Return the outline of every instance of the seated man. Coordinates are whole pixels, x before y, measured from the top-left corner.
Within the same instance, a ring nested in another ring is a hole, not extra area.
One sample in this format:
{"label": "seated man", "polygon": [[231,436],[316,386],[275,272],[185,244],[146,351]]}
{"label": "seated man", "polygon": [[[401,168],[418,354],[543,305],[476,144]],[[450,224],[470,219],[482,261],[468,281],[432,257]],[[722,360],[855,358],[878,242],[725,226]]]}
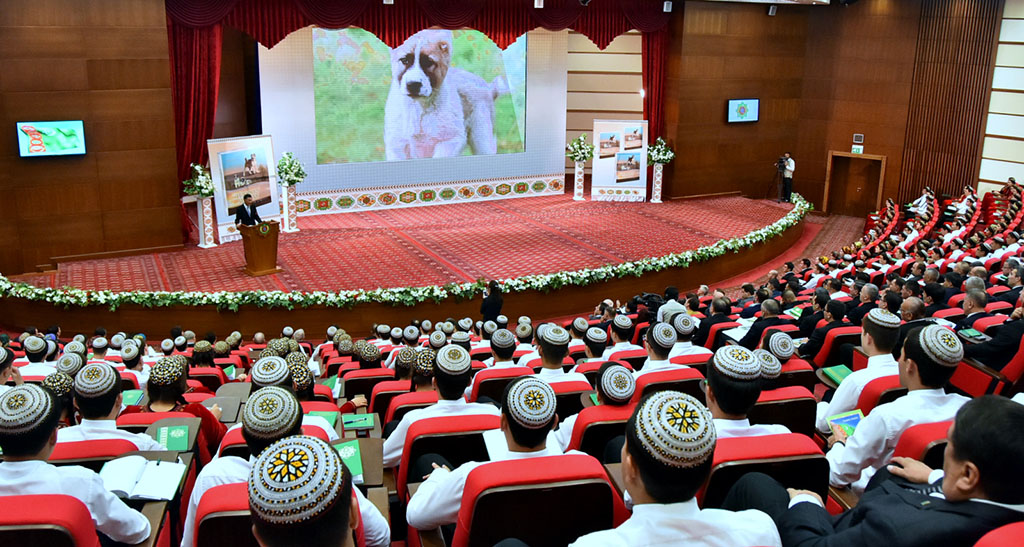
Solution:
{"label": "seated man", "polygon": [[878,307],[871,310],[863,320],[860,345],[868,357],[866,368],[855,371],[842,380],[829,401],[823,400],[817,404],[816,423],[819,431],[828,434],[831,430],[826,418],[854,410],[857,406],[860,395],[866,385],[873,380],[887,376],[898,376],[900,367],[891,353],[899,334],[900,318]]}
{"label": "seated man", "polygon": [[849,309],[846,315],[846,319],[853,325],[859,326],[864,316],[872,310],[878,307],[879,290],[877,286],[871,283],[867,283],[860,289],[858,305]]}
{"label": "seated man", "polygon": [[35,336],[29,336],[23,341],[22,346],[29,364],[19,367],[19,373],[23,376],[47,376],[56,372],[56,358],[52,361],[48,360],[47,356],[55,351],[56,344],[51,340],[44,340],[43,338]]}
{"label": "seated man", "polygon": [[569,346],[570,352],[583,349],[584,343],[584,336],[589,327],[588,321],[583,317],[577,317],[571,322],[569,330],[571,336],[571,340]]}
{"label": "seated man", "polygon": [[[555,394],[550,386],[534,377],[521,377],[510,383],[506,388],[503,400],[500,428],[505,438],[509,450],[501,455],[509,460],[561,455],[560,447],[547,445],[548,434],[557,423]],[[489,462],[468,462],[452,470],[445,459],[436,454],[428,454],[419,458],[408,473],[410,477],[428,476],[408,502],[406,518],[409,525],[420,530],[429,530],[455,523],[462,501],[462,495],[469,472]]]}
{"label": "seated man", "polygon": [[[1024,453],[1024,407],[1003,397],[989,395],[969,401],[958,411],[949,432],[942,470],[932,470],[920,462],[907,458],[896,458],[887,470],[879,471],[856,507],[838,516],[830,516],[819,496],[811,492],[785,488],[773,479],[760,473],[748,473],[734,485],[722,506],[732,510],[759,509],[768,513],[776,523],[784,545],[885,546],[894,547],[933,545],[974,545],[984,534],[998,527],[1024,519],[1024,472],[1017,459],[1009,456]],[[939,492],[931,493],[933,483],[939,485]]]}
{"label": "seated man", "polygon": [[469,385],[472,374],[470,355],[462,347],[449,345],[443,348],[437,353],[434,368],[433,386],[438,393],[438,402],[428,407],[412,410],[405,414],[384,442],[383,451],[383,467],[396,467],[400,462],[408,431],[412,424],[419,420],[442,416],[487,415],[497,416],[500,412],[494,405],[481,403],[469,403],[464,397],[464,391]]}
{"label": "seated man", "polygon": [[962,303],[962,307],[965,317],[958,322],[955,328],[958,331],[968,329],[972,329],[976,320],[992,316],[984,310],[988,302],[988,295],[984,290],[978,289],[972,289],[967,291]]}
{"label": "seated man", "polygon": [[1024,267],[1019,266],[1009,268],[1009,272],[1006,277],[1006,283],[1010,290],[1000,293],[995,297],[997,301],[1007,302],[1011,304],[1016,305],[1021,296],[1022,290],[1024,287],[1024,281],[1021,280],[1024,278]]}
{"label": "seated man", "polygon": [[97,531],[114,541],[129,544],[139,543],[150,537],[151,529],[148,519],[108,491],[97,473],[80,466],[55,466],[46,462],[57,443],[57,429],[62,409],[59,401],[48,391],[36,385],[24,384],[5,391],[0,397],[0,449],[3,453],[3,460],[0,464],[0,496],[40,494],[61,494],[71,496],[81,501],[90,512]]}
{"label": "seated man", "polygon": [[578,362],[582,363],[601,360],[601,356],[607,346],[608,338],[607,332],[596,327],[592,327],[587,329],[583,339],[585,347],[585,358]]}
{"label": "seated man", "polygon": [[634,378],[638,379],[643,375],[660,371],[689,368],[685,365],[672,364],[668,359],[668,355],[676,343],[676,330],[667,323],[655,323],[649,327],[644,337],[644,344],[648,357],[641,369],[633,372]]}
{"label": "seated man", "polygon": [[787,325],[792,324],[792,320],[787,317],[780,317],[781,307],[777,301],[772,299],[762,302],[761,307],[762,316],[754,321],[747,333],[738,343],[741,346],[750,350],[756,348],[760,342],[761,336],[766,329],[781,325]]}
{"label": "seated man", "polygon": [[[635,381],[631,372],[625,367],[614,362],[606,362],[599,368],[596,386],[597,405],[623,406],[628,404],[632,398],[635,391]],[[564,452],[571,441],[578,413],[566,418],[559,426],[558,430],[553,433],[561,448]]]}
{"label": "seated man", "polygon": [[950,330],[935,324],[910,331],[904,344],[899,364],[900,384],[908,389],[909,393],[892,402],[878,406],[858,424],[853,434],[847,437],[841,428],[833,427],[834,435],[829,438],[829,450],[826,455],[830,468],[830,484],[836,487],[850,486],[856,494],[862,493],[872,475],[890,460],[900,435],[912,425],[950,420],[968,399],[960,395],[944,393],[943,386],[949,381],[963,356],[963,348],[956,334]]}
{"label": "seated man", "polygon": [[319,439],[303,436],[291,436],[269,446],[254,463],[248,479],[249,502],[253,536],[262,547],[280,547],[302,545],[316,545],[346,547],[354,547],[354,533],[359,523],[359,499],[353,500],[353,480],[351,472],[344,464],[338,452],[331,446]]}
{"label": "seated man", "polygon": [[710,330],[713,325],[720,323],[733,321],[728,316],[731,310],[731,304],[727,298],[715,298],[710,305],[711,315],[700,322],[698,326],[697,331],[693,338],[693,344],[699,346],[705,346],[710,334]]}
{"label": "seated man", "polygon": [[716,439],[711,413],[691,396],[676,391],[661,391],[647,395],[638,406],[626,425],[626,441],[621,451],[622,464],[621,471],[625,490],[634,505],[631,517],[615,529],[596,532],[581,536],[572,546],[695,545],[782,546],[778,531],[768,515],[759,511],[730,512],[718,509],[700,509],[695,497],[711,472]]}
{"label": "seated man", "polygon": [[991,340],[978,344],[970,344],[965,348],[964,357],[976,359],[983,364],[996,370],[1002,370],[1013,358],[1018,351],[1022,337],[1024,337],[1024,308],[1016,308],[1010,315],[1009,319],[999,327],[995,335]]}
{"label": "seated man", "polygon": [[490,347],[492,358],[484,363],[490,368],[506,368],[515,367],[516,363],[512,359],[517,346],[515,337],[512,332],[506,329],[499,329],[492,335]]}
{"label": "seated man", "polygon": [[669,359],[682,355],[702,355],[711,356],[713,352],[702,346],[694,345],[692,341],[694,333],[697,327],[697,323],[692,317],[685,313],[681,313],[675,315],[672,319],[671,323],[676,331],[677,336],[677,340],[668,355]]}
{"label": "seated man", "polygon": [[611,324],[611,337],[612,345],[606,348],[601,357],[604,361],[610,359],[613,354],[622,351],[644,349],[639,346],[631,343],[634,332],[634,325],[632,320],[626,315],[621,314],[615,316]]}
{"label": "seated man", "polygon": [[[253,385],[253,394],[266,387],[273,386],[281,387],[290,391],[294,390],[294,383],[290,369],[286,361],[280,357],[271,356],[260,359],[254,364],[250,375]],[[327,420],[320,416],[304,414],[302,420],[302,425],[317,427],[324,431],[329,440],[333,442],[340,439],[338,432]],[[228,432],[243,427],[243,423],[238,423],[228,428]]]}
{"label": "seated man", "polygon": [[566,373],[562,367],[563,361],[568,354],[568,347],[570,336],[566,330],[554,324],[541,325],[538,331],[538,350],[541,360],[541,369],[535,376],[539,379],[550,384],[572,381],[589,382],[583,374],[574,372]]}
{"label": "seated man", "polygon": [[789,429],[784,426],[775,424],[761,425],[751,425],[747,416],[756,404],[762,391],[762,386],[767,378],[776,378],[781,371],[781,365],[775,357],[765,350],[758,350],[762,358],[756,357],[754,353],[741,346],[730,345],[721,347],[715,354],[707,368],[706,398],[707,406],[711,413],[718,438],[741,437],[790,433]]}
{"label": "seated man", "polygon": [[75,405],[82,419],[80,424],[60,429],[57,435],[58,443],[110,439],[123,439],[132,442],[140,451],[164,451],[164,447],[153,438],[143,433],[133,433],[116,428],[116,419],[122,409],[121,378],[117,371],[108,364],[99,364],[93,363],[82,368],[74,378],[74,397]]}
{"label": "seated man", "polygon": [[932,282],[933,283],[926,283],[924,287],[925,316],[929,317],[933,316],[936,312],[949,308],[945,301],[946,290],[941,284]]}
{"label": "seated man", "polygon": [[823,317],[827,323],[823,326],[814,330],[806,342],[800,346],[797,350],[798,355],[805,358],[812,359],[822,348],[827,335],[830,330],[841,327],[846,326],[843,322],[843,317],[845,313],[845,306],[843,302],[832,299],[826,304]]}

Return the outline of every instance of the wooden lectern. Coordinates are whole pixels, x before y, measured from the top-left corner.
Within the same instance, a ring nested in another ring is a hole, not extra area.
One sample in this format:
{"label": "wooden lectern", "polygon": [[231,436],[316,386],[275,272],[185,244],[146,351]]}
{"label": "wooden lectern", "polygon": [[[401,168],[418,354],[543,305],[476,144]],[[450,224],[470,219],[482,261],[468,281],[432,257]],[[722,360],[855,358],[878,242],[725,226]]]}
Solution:
{"label": "wooden lectern", "polygon": [[278,221],[269,221],[253,226],[240,225],[238,228],[242,236],[246,261],[245,272],[251,276],[260,276],[273,274],[282,271],[276,266],[278,237],[280,227]]}

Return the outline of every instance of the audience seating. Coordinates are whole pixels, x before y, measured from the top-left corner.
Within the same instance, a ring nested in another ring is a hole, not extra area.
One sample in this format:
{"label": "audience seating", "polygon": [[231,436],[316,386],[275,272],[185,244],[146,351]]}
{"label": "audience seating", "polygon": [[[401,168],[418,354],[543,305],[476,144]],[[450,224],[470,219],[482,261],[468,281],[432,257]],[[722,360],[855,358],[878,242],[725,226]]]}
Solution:
{"label": "audience seating", "polygon": [[435,391],[421,391],[402,394],[395,397],[391,400],[384,421],[386,423],[396,420],[400,420],[407,413],[412,410],[429,406],[435,404],[438,400],[438,393]]}
{"label": "audience seating", "polygon": [[782,364],[782,370],[780,376],[776,381],[776,386],[786,386],[791,385],[802,386],[812,391],[817,383],[817,379],[814,367],[805,360],[794,357]]}
{"label": "audience seating", "polygon": [[229,381],[223,369],[219,367],[194,367],[188,370],[189,377],[200,381],[204,387],[214,392],[222,385],[229,382]]}
{"label": "audience seating", "polygon": [[195,418],[195,415],[185,412],[138,412],[136,413],[122,414],[116,418],[117,428],[122,429],[136,433],[145,433],[149,426],[161,419],[170,418],[184,418],[186,419]]}
{"label": "audience seating", "polygon": [[[997,314],[992,316],[979,319],[974,322],[973,327],[976,330],[989,335],[990,337],[994,335],[994,327],[1002,324],[1008,319],[1007,315]],[[989,332],[991,328],[993,332]]]}
{"label": "audience seating", "polygon": [[807,388],[800,386],[789,386],[762,392],[755,406],[748,415],[751,424],[778,424],[786,426],[791,431],[809,436],[813,435],[815,426],[815,415],[817,402],[813,395]]}
{"label": "audience seating", "polygon": [[750,472],[761,472],[771,476],[787,487],[810,490],[825,498],[828,491],[829,464],[818,445],[809,437],[796,433],[719,439],[714,454],[711,474],[707,484],[698,497],[702,508],[718,508],[733,484],[743,475]]}
{"label": "audience seating", "polygon": [[228,545],[259,547],[251,532],[252,524],[249,508],[247,482],[219,485],[209,489],[202,495],[197,508],[194,542],[195,547],[220,547]]}
{"label": "audience seating", "polygon": [[578,414],[574,424],[567,450],[578,450],[599,459],[603,456],[606,445],[612,438],[625,434],[625,424],[631,416],[636,405],[631,403],[623,406],[605,405],[594,406],[585,408]]}
{"label": "audience seating", "polygon": [[396,477],[396,492],[401,503],[408,501],[407,483],[412,482],[422,482],[422,477],[415,477],[410,481],[408,474],[409,469],[418,458],[426,454],[436,453],[444,457],[455,467],[470,461],[486,461],[490,459],[483,438],[483,432],[499,428],[501,418],[491,415],[465,415],[463,416],[442,416],[422,419],[415,422],[408,429]]}
{"label": "audience seating", "polygon": [[70,495],[17,495],[15,496],[0,496],[0,544],[10,546],[28,546],[41,545],[49,547],[100,547],[100,541],[95,529],[91,514],[85,504]]}
{"label": "audience seating", "polygon": [[[232,456],[248,459],[251,454],[243,435],[242,428],[236,428],[234,429],[229,429],[223,438],[219,447],[217,456],[221,457]],[[302,434],[318,438],[326,442],[330,442],[329,438],[321,427],[301,425]]]}
{"label": "audience seating", "polygon": [[997,371],[975,360],[966,360],[961,362],[950,381],[952,386],[972,396],[979,396],[990,393],[1000,394],[1005,392],[1011,394],[1021,390],[1021,379],[1024,374],[1024,339],[1022,339],[1015,354],[1002,370]]}
{"label": "audience seating", "polygon": [[866,416],[877,406],[891,402],[904,395],[908,392],[907,388],[902,386],[898,375],[891,375],[874,379],[867,383],[862,390],[857,402],[857,407]]}
{"label": "audience seating", "polygon": [[314,400],[323,401],[332,403],[336,403],[333,396],[333,392],[329,386],[317,383],[313,385],[314,396]]}
{"label": "audience seating", "polygon": [[216,395],[209,393],[189,392],[182,395],[183,399],[188,403],[200,403],[205,400],[212,398]]}
{"label": "audience seating", "polygon": [[658,371],[644,374],[637,378],[635,390],[631,403],[638,403],[644,395],[655,391],[672,390],[680,391],[693,396],[699,400],[703,400],[704,394],[701,385],[705,377],[697,370],[692,368]]}
{"label": "audience seating", "polygon": [[817,368],[821,368],[837,364],[839,347],[845,343],[858,344],[861,332],[861,328],[856,326],[846,326],[834,328],[827,333],[822,347],[813,358],[812,361]]}
{"label": "audience seating", "polygon": [[729,321],[715,324],[710,327],[708,337],[703,346],[713,351],[717,349],[717,347],[722,345],[717,343],[717,339],[720,332],[726,330],[740,326],[739,322]]}
{"label": "audience seating", "polygon": [[350,399],[354,396],[360,394],[365,396],[372,395],[373,387],[378,383],[389,380],[393,380],[395,376],[394,370],[385,368],[378,368],[374,369],[362,369],[347,371],[344,372],[339,380],[342,384],[341,392],[345,397]]}
{"label": "audience seating", "polygon": [[560,420],[580,412],[583,408],[582,395],[594,392],[594,388],[588,382],[580,381],[567,381],[550,384],[556,395],[557,406],[556,413]]}
{"label": "audience seating", "polygon": [[125,439],[104,439],[100,440],[93,440],[57,443],[47,462],[55,465],[79,465],[98,472],[105,462],[121,456],[129,452],[134,452],[138,450],[135,444]]}
{"label": "audience seating", "polygon": [[703,374],[706,370],[706,365],[712,356],[707,354],[690,354],[686,355],[681,355],[670,358],[669,363],[683,365],[699,370]]}
{"label": "audience seating", "polygon": [[894,457],[907,457],[922,461],[934,469],[941,469],[943,465],[944,451],[947,442],[947,434],[952,421],[930,423],[914,425],[906,429],[900,437],[894,450]]}
{"label": "audience seating", "polygon": [[991,531],[981,538],[978,542],[974,544],[974,547],[1005,547],[1011,545],[1020,545],[1024,544],[1024,521],[1006,525]]}
{"label": "audience seating", "polygon": [[475,402],[482,397],[488,397],[496,401],[501,400],[506,385],[510,383],[516,378],[533,374],[533,369],[521,366],[496,369],[489,369],[482,371],[476,373],[474,377],[470,397],[467,399],[471,402]]}
{"label": "audience seating", "polygon": [[396,396],[410,392],[411,388],[411,380],[391,380],[376,384],[373,388],[371,396],[368,401],[368,412],[377,414],[383,417],[386,413],[391,400]]}
{"label": "audience seating", "polygon": [[120,372],[121,383],[121,387],[122,391],[133,390],[140,389],[140,385],[136,376],[132,373],[125,371]]}

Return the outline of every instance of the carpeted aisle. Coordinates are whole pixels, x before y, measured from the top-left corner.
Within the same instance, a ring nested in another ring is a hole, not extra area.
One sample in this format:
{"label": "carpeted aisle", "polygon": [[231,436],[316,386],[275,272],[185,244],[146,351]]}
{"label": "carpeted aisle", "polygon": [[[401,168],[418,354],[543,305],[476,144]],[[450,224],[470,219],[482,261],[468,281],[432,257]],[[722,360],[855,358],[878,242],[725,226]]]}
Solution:
{"label": "carpeted aisle", "polygon": [[570,195],[542,197],[365,212],[300,217],[300,233],[280,235],[279,260],[283,273],[252,279],[243,273],[244,256],[241,241],[207,249],[191,248],[176,252],[59,264],[57,272],[13,278],[40,286],[118,290],[333,290],[426,285],[471,281],[481,278],[503,278],[585,268],[684,251],[742,235],[776,221],[792,209],[790,205],[738,197],[728,197],[661,203],[573,202]]}

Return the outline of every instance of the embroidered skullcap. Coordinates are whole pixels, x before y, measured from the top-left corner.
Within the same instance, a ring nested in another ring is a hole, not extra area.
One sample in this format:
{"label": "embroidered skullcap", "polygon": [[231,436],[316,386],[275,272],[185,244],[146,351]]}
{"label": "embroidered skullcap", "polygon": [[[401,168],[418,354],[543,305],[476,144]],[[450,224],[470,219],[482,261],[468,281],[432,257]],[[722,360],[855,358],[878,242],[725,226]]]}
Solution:
{"label": "embroidered skullcap", "polygon": [[214,353],[221,355],[230,353],[231,349],[230,344],[226,341],[219,341],[214,344]]}
{"label": "embroidered skullcap", "polygon": [[601,390],[604,396],[616,402],[625,402],[631,399],[635,391],[635,380],[631,372],[625,367],[621,365],[613,365],[606,369],[600,379],[600,384]]}
{"label": "embroidered skullcap", "polygon": [[188,367],[188,358],[184,355],[180,354],[176,354],[168,357],[169,360],[175,363],[184,370]]}
{"label": "embroidered skullcap", "polygon": [[1007,244],[1006,243],[1005,239],[1001,236],[997,236],[993,238],[994,239],[992,240],[1005,246]]}
{"label": "embroidered skullcap", "polygon": [[131,361],[139,356],[139,349],[133,344],[125,344],[120,352],[123,360]]}
{"label": "embroidered skullcap", "polygon": [[399,327],[393,327],[390,332],[390,336],[393,338],[401,338],[403,334],[403,330]]}
{"label": "embroidered skullcap", "polygon": [[489,334],[493,334],[497,330],[498,326],[494,321],[487,321],[483,323],[483,332]]}
{"label": "embroidered skullcap", "polygon": [[433,349],[425,348],[418,352],[414,366],[414,372],[419,375],[433,378],[436,353]]}
{"label": "embroidered skullcap", "polygon": [[444,332],[434,331],[429,337],[429,342],[430,346],[436,349],[443,347],[446,343],[446,338]]}
{"label": "embroidered skullcap", "polygon": [[786,361],[790,359],[795,352],[794,342],[790,335],[785,332],[777,331],[770,336],[768,340],[768,349],[781,361]]}
{"label": "embroidered skullcap", "polygon": [[1015,239],[1020,239],[1020,234],[1016,231],[1012,231],[1008,234],[1006,235],[1011,236]]}
{"label": "embroidered skullcap", "polygon": [[274,356],[260,358],[254,365],[251,372],[252,382],[260,387],[278,385],[283,385],[289,381],[290,372],[284,358]]}
{"label": "embroidered skullcap", "polygon": [[[342,487],[351,477],[339,454],[332,446],[317,438],[297,435],[277,441],[264,450],[253,465],[248,480],[249,504],[251,513],[259,520],[274,525],[286,525],[314,520],[330,510],[338,500]],[[350,500],[340,500],[346,504]]]}
{"label": "embroidered skullcap", "polygon": [[865,264],[863,260],[856,260],[854,264],[856,268],[861,268],[865,266]]}
{"label": "embroidered skullcap", "polygon": [[390,333],[391,327],[385,324],[379,324],[376,329],[376,333],[380,336],[386,336]]}
{"label": "embroidered skullcap", "polygon": [[867,319],[880,327],[892,329],[899,329],[901,324],[900,318],[894,314],[882,308],[872,308],[867,315]]}
{"label": "embroidered skullcap", "polygon": [[80,371],[84,363],[84,361],[81,355],[77,353],[72,353],[66,352],[57,360],[56,369],[58,372],[62,372],[73,377]]}
{"label": "embroidered skullcap", "polygon": [[713,356],[713,365],[717,371],[725,375],[738,380],[753,380],[759,378],[761,371],[761,367],[751,351],[739,345],[727,345],[718,349]]}
{"label": "embroidered skullcap", "polygon": [[125,339],[124,334],[117,333],[110,338],[109,343],[112,348],[117,349],[121,347]]}
{"label": "embroidered skullcap", "polygon": [[340,353],[345,353],[347,354],[353,352],[353,345],[351,341],[347,340],[341,340],[337,342],[337,348]]}
{"label": "embroidered skullcap", "polygon": [[482,329],[484,323],[482,322],[484,321],[476,321],[475,326],[475,327],[478,331]]}
{"label": "embroidered skullcap", "polygon": [[191,340],[196,338],[194,337],[196,337],[194,332],[190,330],[187,330],[183,331],[182,336],[187,340]]}
{"label": "embroidered skullcap", "polygon": [[495,322],[500,325],[503,324],[507,325],[508,323],[508,317],[502,314],[500,314],[495,318]]}
{"label": "embroidered skullcap", "polygon": [[958,237],[951,240],[961,247],[964,246],[964,242],[962,238]]}
{"label": "embroidered skullcap", "polygon": [[761,369],[761,378],[774,379],[778,378],[782,370],[782,366],[780,361],[774,354],[767,350],[761,349],[757,349],[752,352],[754,356],[760,365]]}
{"label": "embroidered skullcap", "polygon": [[846,254],[843,256],[843,260],[848,262],[852,260],[853,259],[852,255],[848,254]]}
{"label": "embroidered skullcap", "polygon": [[[455,331],[455,325],[451,322],[445,322],[439,325],[440,331],[447,335],[452,335]],[[464,329],[467,330],[469,329]]]}
{"label": "embroidered skullcap", "polygon": [[291,337],[294,333],[294,329],[290,326],[285,326],[282,330],[282,335],[285,337]]}
{"label": "embroidered skullcap", "polygon": [[59,411],[58,406],[50,393],[37,385],[26,383],[5,391],[0,397],[0,430],[6,435],[17,435],[29,433],[47,423],[54,413]]}
{"label": "embroidered skullcap", "polygon": [[343,340],[345,335],[339,332],[335,332],[335,333],[332,337],[332,342],[336,344],[342,340]]}
{"label": "embroidered skullcap", "polygon": [[421,328],[424,330],[428,331],[432,329],[433,323],[429,320],[423,320],[421,323]]}
{"label": "embroidered skullcap", "polygon": [[613,326],[614,326],[620,329],[627,329],[632,328],[633,324],[632,320],[628,316],[623,314],[620,314],[615,316],[613,320]]}
{"label": "embroidered skullcap", "polygon": [[187,344],[187,339],[183,336],[177,336],[173,341],[174,345],[177,346],[183,346]]}
{"label": "embroidered skullcap", "polygon": [[18,341],[20,342],[24,342],[24,340],[30,336],[34,335],[33,334],[26,332],[22,332],[18,337]]}
{"label": "embroidered skullcap", "polygon": [[675,328],[666,323],[656,323],[649,327],[650,335],[648,339],[653,341],[660,349],[671,349],[677,341],[677,333]]}
{"label": "embroidered skullcap", "polygon": [[570,341],[570,335],[566,330],[559,326],[552,324],[548,324],[541,334],[541,339],[550,344],[558,346],[568,345]]}
{"label": "embroidered skullcap", "polygon": [[471,359],[469,354],[462,346],[450,345],[437,352],[436,359],[436,367],[447,374],[454,375],[458,375],[469,371],[471,367]]}
{"label": "embroidered skullcap", "polygon": [[491,346],[497,348],[507,348],[514,347],[516,343],[516,337],[507,329],[499,329],[491,336]]}
{"label": "embroidered skullcap", "polygon": [[123,341],[122,348],[129,346],[133,346],[138,350],[141,346],[142,342],[137,339],[133,338],[127,338]]}
{"label": "embroidered skullcap", "polygon": [[196,342],[193,348],[193,353],[203,353],[211,351],[213,348],[212,344],[206,340],[201,340]]}
{"label": "embroidered skullcap", "polygon": [[73,391],[74,381],[72,377],[62,372],[55,372],[45,377],[41,386],[49,390],[58,397],[64,397]]}
{"label": "embroidered skullcap", "polygon": [[36,336],[30,336],[23,341],[23,348],[27,353],[36,354],[45,352],[46,348],[46,343],[43,338]]}
{"label": "embroidered skullcap", "polygon": [[523,324],[532,325],[532,319],[528,316],[520,316],[517,320],[517,324]]}
{"label": "embroidered skullcap", "polygon": [[172,360],[166,359],[160,359],[150,370],[148,381],[148,385],[163,386],[168,386],[178,384],[184,371],[177,363]]}
{"label": "embroidered skullcap", "polygon": [[333,326],[329,326],[326,332],[328,338],[333,338],[337,332],[337,327]]}
{"label": "embroidered skullcap", "polygon": [[370,362],[379,360],[381,356],[380,349],[376,346],[372,344],[365,344],[358,349],[359,358],[361,361]]}
{"label": "embroidered skullcap", "polygon": [[287,346],[287,352],[298,352],[302,350],[297,340],[293,338],[289,338],[286,342]]}
{"label": "embroidered skullcap", "polygon": [[692,396],[680,392],[668,390],[656,392],[644,400],[634,413],[636,435],[642,448],[658,462],[674,468],[691,468],[706,462],[713,454],[717,437],[713,424],[711,413]]}
{"label": "embroidered skullcap", "polygon": [[[469,333],[464,331],[454,332],[451,336],[451,341],[454,343],[468,343],[471,339]],[[492,346],[493,344],[493,337],[492,335]]]}
{"label": "embroidered skullcap", "polygon": [[81,342],[74,340],[65,345],[64,350],[65,354],[69,353],[73,353],[83,355],[86,353],[86,349],[85,345]]}
{"label": "embroidered skullcap", "polygon": [[289,348],[288,343],[283,339],[274,339],[267,344],[267,348],[273,352],[278,356],[282,357],[289,352]]}
{"label": "embroidered skullcap", "polygon": [[672,319],[672,324],[678,335],[685,336],[692,334],[696,326],[694,319],[688,313],[679,313]]}
{"label": "embroidered skullcap", "polygon": [[303,414],[300,403],[292,392],[284,388],[276,386],[269,386],[258,390],[249,396],[244,407],[242,417],[243,430],[249,436],[264,440],[281,437],[285,433],[292,431],[301,420]]}
{"label": "embroidered skullcap", "polygon": [[92,343],[92,347],[97,350],[101,350],[107,348],[108,342],[106,338],[100,336],[93,339]]}
{"label": "embroidered skullcap", "polygon": [[88,398],[100,397],[109,393],[120,385],[120,377],[117,371],[109,364],[89,364],[82,368],[75,377],[75,390],[78,395]]}
{"label": "embroidered skullcap", "polygon": [[572,321],[571,325],[571,329],[578,333],[582,333],[586,331],[589,326],[589,324],[585,318],[581,317],[577,317]]}
{"label": "embroidered skullcap", "polygon": [[457,322],[457,326],[462,330],[468,331],[473,327],[473,323],[472,319],[468,317],[464,317]]}
{"label": "embroidered skullcap", "polygon": [[300,365],[306,366],[308,370],[308,360],[305,355],[301,352],[289,352],[285,357],[285,361],[289,366]]}
{"label": "embroidered skullcap", "polygon": [[420,333],[419,329],[414,326],[407,326],[402,333],[404,338],[408,340],[417,340]]}
{"label": "embroidered skullcap", "polygon": [[74,341],[84,345],[86,338],[83,334],[77,334],[71,339]]}
{"label": "embroidered skullcap", "polygon": [[528,429],[539,429],[548,425],[555,416],[556,406],[556,396],[550,385],[534,377],[528,376],[516,380],[512,383],[507,393],[506,407],[509,415],[516,423]]}
{"label": "embroidered skullcap", "polygon": [[957,336],[952,330],[936,325],[928,325],[921,330],[919,337],[921,347],[928,356],[939,365],[952,368],[957,366],[963,358],[963,347]]}
{"label": "embroidered skullcap", "polygon": [[607,343],[608,339],[607,333],[606,331],[596,327],[590,327],[586,332],[585,336],[585,340],[589,341],[593,343]]}
{"label": "embroidered skullcap", "polygon": [[161,341],[160,346],[163,351],[168,351],[173,350],[175,346],[173,341],[170,339],[165,339]]}
{"label": "embroidered skullcap", "polygon": [[529,324],[521,323],[516,326],[515,333],[516,336],[522,339],[526,339],[532,336],[533,332],[533,327]]}
{"label": "embroidered skullcap", "polygon": [[416,362],[418,351],[410,347],[403,347],[398,352],[396,356],[396,361],[401,364],[411,366]]}

